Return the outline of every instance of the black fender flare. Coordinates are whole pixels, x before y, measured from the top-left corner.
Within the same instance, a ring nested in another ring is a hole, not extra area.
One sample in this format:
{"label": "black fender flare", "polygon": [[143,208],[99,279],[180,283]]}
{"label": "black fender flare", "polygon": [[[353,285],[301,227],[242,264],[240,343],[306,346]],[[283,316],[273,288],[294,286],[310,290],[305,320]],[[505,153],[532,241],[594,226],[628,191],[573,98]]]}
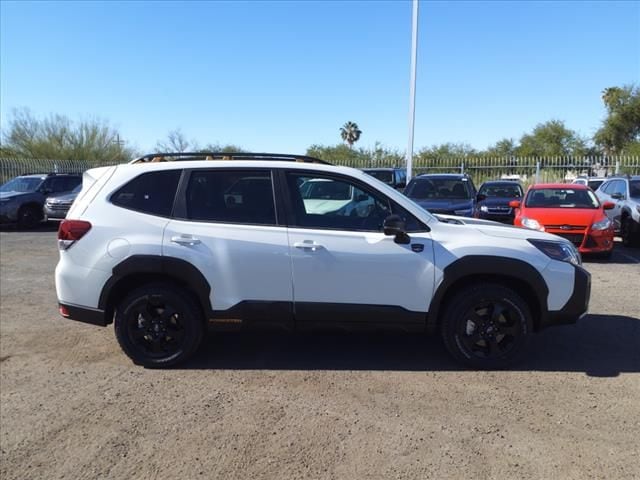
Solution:
{"label": "black fender flare", "polygon": [[477,277],[499,277],[506,280],[512,279],[520,285],[527,285],[529,292],[528,298],[534,300],[540,316],[539,325],[545,324],[548,313],[548,287],[543,277],[536,268],[524,261],[512,258],[486,255],[469,255],[461,258],[451,263],[444,269],[442,282],[437,287],[431,300],[428,312],[427,330],[433,332],[437,331],[439,318],[445,297],[452,285],[467,278]]}
{"label": "black fender flare", "polygon": [[100,295],[98,308],[105,311],[113,306],[108,304],[113,290],[120,282],[128,277],[139,275],[157,275],[174,279],[179,283],[187,286],[196,296],[207,318],[212,317],[212,308],[210,299],[211,287],[208,281],[199,269],[185,260],[157,255],[132,255],[113,267],[112,275],[103,287]]}

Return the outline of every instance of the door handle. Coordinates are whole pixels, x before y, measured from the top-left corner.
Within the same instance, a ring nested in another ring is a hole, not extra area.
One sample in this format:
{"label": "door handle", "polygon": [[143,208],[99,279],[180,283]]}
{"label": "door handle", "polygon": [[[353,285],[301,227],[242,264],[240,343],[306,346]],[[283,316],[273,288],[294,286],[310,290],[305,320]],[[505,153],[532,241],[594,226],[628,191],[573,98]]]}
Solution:
{"label": "door handle", "polygon": [[313,251],[317,251],[325,248],[324,247],[324,246],[313,241],[307,240],[306,240],[302,242],[298,242],[294,243],[294,247],[300,249]]}
{"label": "door handle", "polygon": [[175,236],[171,237],[171,242],[180,245],[187,246],[191,246],[196,245],[201,243],[201,241],[197,238],[190,235],[182,235],[178,236]]}

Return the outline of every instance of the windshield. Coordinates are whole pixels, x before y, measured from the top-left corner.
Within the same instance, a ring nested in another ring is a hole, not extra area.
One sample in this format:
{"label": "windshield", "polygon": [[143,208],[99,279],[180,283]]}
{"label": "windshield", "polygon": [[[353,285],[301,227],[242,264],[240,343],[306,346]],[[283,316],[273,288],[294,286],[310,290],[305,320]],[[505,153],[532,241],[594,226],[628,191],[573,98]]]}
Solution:
{"label": "windshield", "polygon": [[494,184],[490,185],[484,185],[480,188],[479,195],[483,195],[487,197],[517,198],[522,196],[522,190],[518,184]]}
{"label": "windshield", "polygon": [[335,182],[331,180],[324,180],[320,181],[310,181],[303,184],[300,189],[303,199],[343,200],[348,200],[351,198],[350,185],[343,182]]}
{"label": "windshield", "polygon": [[388,184],[392,184],[393,182],[393,172],[389,171],[366,170],[364,172],[383,182]]}
{"label": "windshield", "polygon": [[410,185],[405,193],[409,197],[415,199],[471,199],[471,192],[467,181],[458,179],[434,178],[416,178]]}
{"label": "windshield", "polygon": [[29,192],[34,192],[42,182],[44,179],[37,177],[17,177],[6,183],[0,187],[0,192],[20,192],[24,193]]}
{"label": "windshield", "polygon": [[630,197],[640,197],[640,180],[632,180],[629,182],[630,192]]}
{"label": "windshield", "polygon": [[549,188],[547,189],[534,189],[529,192],[525,204],[526,207],[535,208],[579,208],[594,209],[599,208],[599,203],[594,193],[590,190],[566,188]]}

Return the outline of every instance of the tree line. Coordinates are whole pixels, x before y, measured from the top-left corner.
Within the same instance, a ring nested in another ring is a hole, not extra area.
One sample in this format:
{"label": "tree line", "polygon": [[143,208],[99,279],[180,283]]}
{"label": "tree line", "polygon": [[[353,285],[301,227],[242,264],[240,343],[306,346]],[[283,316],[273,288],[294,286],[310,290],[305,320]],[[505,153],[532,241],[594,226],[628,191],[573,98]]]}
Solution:
{"label": "tree line", "polygon": [[[583,137],[559,120],[550,120],[539,124],[518,139],[503,138],[484,150],[478,150],[465,143],[446,143],[418,149],[415,156],[418,161],[426,162],[432,159],[459,157],[539,157],[625,155],[640,156],[640,88],[633,85],[606,88],[601,94],[606,113],[601,125],[592,138]],[[108,121],[94,118],[75,121],[66,116],[57,114],[39,118],[27,109],[18,109],[13,112],[6,129],[2,129],[0,136],[0,157],[13,157],[120,162],[128,161],[139,154]],[[305,154],[334,163],[354,165],[391,164],[401,165],[404,160],[404,152],[377,142],[373,147],[353,148],[363,133],[355,122],[348,121],[338,131],[343,142],[335,145],[310,145]],[[217,143],[200,145],[196,140],[190,139],[179,129],[174,129],[156,143],[156,150],[163,152],[200,151],[243,151],[241,146]]]}

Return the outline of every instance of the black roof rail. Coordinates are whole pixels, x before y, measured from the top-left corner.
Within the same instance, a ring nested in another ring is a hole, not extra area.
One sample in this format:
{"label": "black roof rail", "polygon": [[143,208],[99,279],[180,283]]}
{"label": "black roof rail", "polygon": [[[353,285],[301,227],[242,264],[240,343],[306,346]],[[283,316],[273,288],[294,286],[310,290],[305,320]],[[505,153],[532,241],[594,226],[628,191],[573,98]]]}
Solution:
{"label": "black roof rail", "polygon": [[131,163],[163,162],[168,161],[205,160],[258,160],[281,161],[286,161],[323,164],[331,165],[330,163],[320,159],[304,155],[264,153],[240,152],[181,152],[163,153],[159,152],[145,155],[135,159],[130,162]]}

